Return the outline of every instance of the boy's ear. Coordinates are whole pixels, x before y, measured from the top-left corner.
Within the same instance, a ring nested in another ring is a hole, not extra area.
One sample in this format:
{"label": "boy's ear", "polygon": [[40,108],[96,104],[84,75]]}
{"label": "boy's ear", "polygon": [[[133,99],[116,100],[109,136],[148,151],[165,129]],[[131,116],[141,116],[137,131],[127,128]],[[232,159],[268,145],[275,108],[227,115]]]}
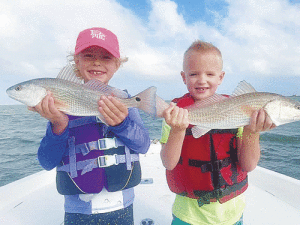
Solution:
{"label": "boy's ear", "polygon": [[181,76],[183,80],[184,84],[186,84],[186,79],[185,72],[183,71],[181,71]]}
{"label": "boy's ear", "polygon": [[224,78],[225,74],[225,72],[223,70],[220,75],[220,77],[219,86],[221,84]]}

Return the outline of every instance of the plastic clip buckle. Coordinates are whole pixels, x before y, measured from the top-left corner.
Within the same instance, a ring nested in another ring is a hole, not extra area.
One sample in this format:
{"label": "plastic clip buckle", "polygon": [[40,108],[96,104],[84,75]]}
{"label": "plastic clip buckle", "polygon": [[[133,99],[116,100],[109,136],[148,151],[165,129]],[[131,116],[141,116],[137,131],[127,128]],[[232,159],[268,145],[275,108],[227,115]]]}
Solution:
{"label": "plastic clip buckle", "polygon": [[98,166],[99,168],[112,166],[113,165],[117,165],[120,163],[117,163],[117,154],[113,154],[115,155],[109,155],[99,156],[97,162],[98,160]]}
{"label": "plastic clip buckle", "polygon": [[101,138],[103,139],[99,139],[98,142],[98,146],[99,150],[105,150],[113,148],[117,148],[116,142],[116,138]]}

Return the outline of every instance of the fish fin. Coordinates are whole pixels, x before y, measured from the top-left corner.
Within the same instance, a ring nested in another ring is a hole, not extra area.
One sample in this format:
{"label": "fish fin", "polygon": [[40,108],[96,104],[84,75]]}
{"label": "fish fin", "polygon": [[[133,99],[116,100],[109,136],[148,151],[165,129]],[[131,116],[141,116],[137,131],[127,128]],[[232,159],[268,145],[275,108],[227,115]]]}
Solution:
{"label": "fish fin", "polygon": [[214,104],[218,102],[220,102],[226,99],[228,99],[228,98],[222,95],[219,94],[215,94],[211,96],[206,99],[200,101],[190,106],[186,107],[186,109],[191,110],[189,109],[197,108],[201,108],[206,107],[210,105]]}
{"label": "fish fin", "polygon": [[81,84],[83,83],[83,79],[80,79],[76,74],[74,71],[74,67],[70,64],[67,64],[66,66],[61,69],[57,77],[57,78],[65,80],[72,81],[72,82]]}
{"label": "fish fin", "polygon": [[246,115],[250,117],[252,116],[250,115],[254,114],[252,113],[258,109],[256,109],[254,107],[247,105],[241,105],[241,111]]}
{"label": "fish fin", "polygon": [[88,83],[82,84],[96,91],[100,91],[106,94],[107,95],[109,95],[120,98],[128,98],[128,93],[126,93],[126,92],[110,86],[98,80],[97,80],[94,79],[87,82]]}
{"label": "fish fin", "polygon": [[275,123],[275,126],[279,126],[285,124],[281,122],[276,120],[277,119],[275,119],[271,117],[270,118],[274,125]]}
{"label": "fish fin", "polygon": [[165,109],[169,107],[169,104],[161,98],[160,97],[156,95],[156,117],[162,118],[163,117],[163,113]]}
{"label": "fish fin", "polygon": [[133,97],[134,98],[140,102],[138,105],[138,108],[151,115],[152,116],[156,116],[156,92],[157,88],[153,86],[138,94]]}
{"label": "fish fin", "polygon": [[98,114],[100,115],[96,116],[97,119],[101,121],[100,122],[104,123],[105,125],[109,126],[105,121],[104,116],[102,114]]}
{"label": "fish fin", "polygon": [[233,97],[234,96],[238,96],[243,94],[256,92],[256,91],[252,85],[243,80],[244,81],[239,82],[238,86],[236,87],[231,96]]}
{"label": "fish fin", "polygon": [[206,128],[202,128],[198,126],[195,126],[191,128],[192,134],[194,138],[198,138],[202,136],[211,130],[212,129]]}

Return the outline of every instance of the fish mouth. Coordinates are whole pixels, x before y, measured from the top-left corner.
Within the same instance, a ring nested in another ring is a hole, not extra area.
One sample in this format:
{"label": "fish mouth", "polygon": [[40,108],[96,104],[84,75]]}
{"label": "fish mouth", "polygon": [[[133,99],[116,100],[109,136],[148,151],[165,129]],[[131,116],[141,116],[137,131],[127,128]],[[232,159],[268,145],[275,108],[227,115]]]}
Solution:
{"label": "fish mouth", "polygon": [[13,98],[14,97],[14,93],[13,90],[15,90],[17,86],[16,84],[15,86],[13,86],[7,89],[6,92],[9,97]]}

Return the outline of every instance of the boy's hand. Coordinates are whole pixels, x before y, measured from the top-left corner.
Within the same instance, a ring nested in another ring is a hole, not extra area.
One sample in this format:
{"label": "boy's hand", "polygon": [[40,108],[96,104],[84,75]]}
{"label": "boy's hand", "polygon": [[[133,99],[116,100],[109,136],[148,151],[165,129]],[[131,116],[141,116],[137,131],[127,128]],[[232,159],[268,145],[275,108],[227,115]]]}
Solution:
{"label": "boy's hand", "polygon": [[250,124],[244,127],[244,128],[252,133],[258,133],[264,131],[270,130],[276,127],[276,126],[272,121],[264,109],[260,109],[260,110],[253,112],[253,113],[250,119]]}
{"label": "boy's hand", "polygon": [[51,122],[53,126],[53,132],[57,134],[59,134],[63,132],[67,126],[69,121],[68,116],[57,109],[54,103],[55,101],[53,97],[51,92],[48,92],[48,93],[40,103],[34,107],[28,107],[29,110],[32,111],[38,112],[41,116],[45,118]]}
{"label": "boy's hand", "polygon": [[189,125],[188,112],[188,110],[187,109],[179,108],[175,103],[171,102],[169,107],[165,110],[163,114],[166,122],[172,129],[174,131],[185,131]]}
{"label": "boy's hand", "polygon": [[101,98],[98,103],[99,107],[99,112],[104,116],[105,120],[106,123],[110,126],[116,126],[122,123],[128,115],[128,110],[127,106],[122,103],[115,98],[111,96],[101,96]]}

